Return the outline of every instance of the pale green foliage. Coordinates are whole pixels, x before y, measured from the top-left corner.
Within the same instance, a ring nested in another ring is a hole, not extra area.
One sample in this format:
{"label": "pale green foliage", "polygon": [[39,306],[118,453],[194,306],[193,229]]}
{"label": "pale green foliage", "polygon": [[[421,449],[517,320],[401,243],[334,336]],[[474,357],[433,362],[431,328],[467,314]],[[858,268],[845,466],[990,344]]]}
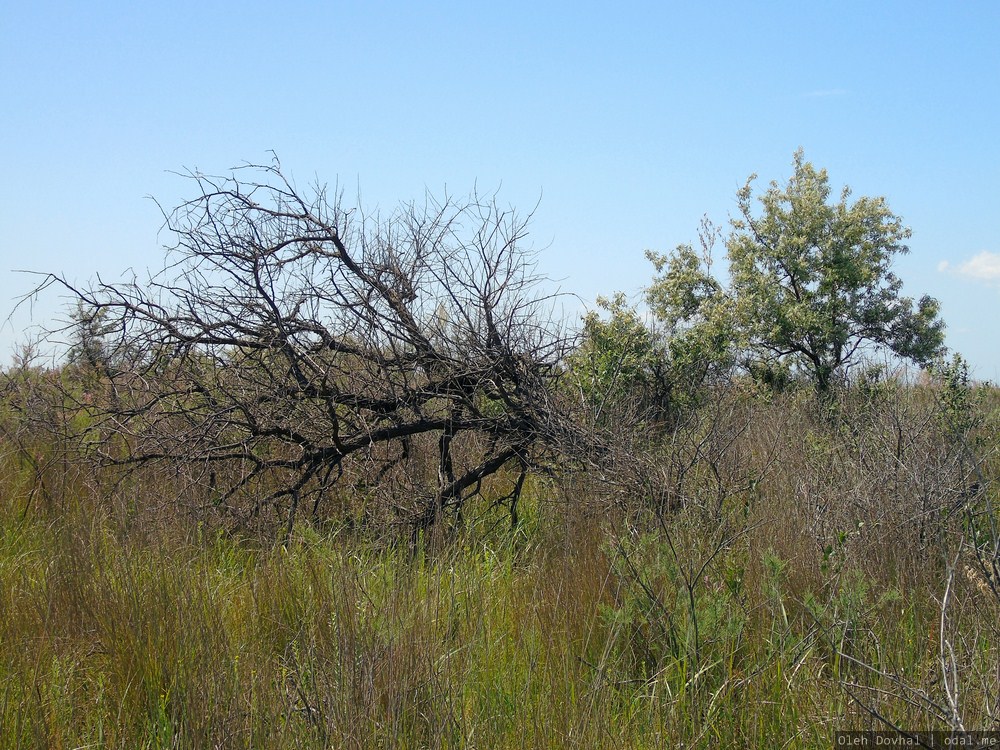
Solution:
{"label": "pale green foliage", "polygon": [[[687,295],[686,310],[690,315],[678,314],[672,326],[653,325],[642,317],[620,292],[611,298],[598,298],[599,311],[592,311],[584,317],[582,343],[569,360],[577,387],[599,421],[620,418],[623,412],[641,412],[660,420],[672,411],[697,404],[699,388],[712,369],[724,368],[729,365],[731,333],[722,314],[702,316],[697,309],[711,309],[716,302],[725,306],[725,297],[713,278],[696,276],[696,267],[689,265],[685,268],[693,273],[689,279],[677,279],[677,298]],[[673,304],[665,294],[659,302],[649,295],[647,300],[662,325],[666,316],[656,306]],[[671,260],[650,254],[651,261],[669,264]]]}
{"label": "pale green foliage", "polygon": [[712,367],[724,368],[730,364],[736,332],[733,322],[731,300],[721,285],[711,274],[711,237],[715,232],[706,224],[702,236],[703,253],[700,257],[690,245],[679,246],[670,256],[647,251],[646,255],[660,274],[646,292],[647,303],[653,314],[668,330],[667,350],[674,375],[690,385],[702,381]]}
{"label": "pale green foliage", "polygon": [[938,317],[939,303],[926,296],[917,303],[900,294],[901,282],[890,270],[894,257],[909,250],[903,243],[911,233],[889,209],[884,198],[861,198],[849,204],[850,191],[845,187],[837,204],[828,203],[830,191],[826,170],[817,171],[799,152],[795,156],[795,172],[785,189],[773,183],[761,198],[762,216],[753,216],[751,179],[738,195],[741,218],[733,222],[733,231],[727,243],[737,322],[764,361],[789,356],[812,374],[820,389],[828,387],[831,377],[867,343],[886,348],[898,355],[924,365],[942,351],[943,325]]}
{"label": "pale green foliage", "polygon": [[955,440],[962,441],[983,422],[983,406],[986,394],[985,389],[976,387],[971,377],[968,363],[960,354],[954,353],[950,360],[942,360],[935,362],[931,368],[931,373],[940,385],[939,399],[941,414],[948,436]]}
{"label": "pale green foliage", "polygon": [[653,334],[621,292],[610,299],[600,297],[597,303],[602,312],[591,311],[584,317],[583,342],[571,358],[570,363],[577,384],[584,397],[599,414],[607,404],[633,398],[641,398],[654,383],[660,358]]}
{"label": "pale green foliage", "polygon": [[671,326],[680,327],[707,359],[717,359],[728,345],[753,372],[775,372],[788,368],[806,371],[820,390],[828,389],[835,375],[867,348],[880,348],[924,366],[943,351],[943,328],[937,301],[927,296],[916,301],[901,294],[901,281],[890,271],[895,257],[909,251],[904,242],[911,234],[882,198],[864,197],[849,203],[850,190],[845,187],[836,203],[831,202],[828,175],[805,161],[801,150],[795,154],[793,175],[784,188],[773,182],[759,199],[761,213],[754,213],[753,175],[738,193],[739,218],[732,220],[732,231],[726,242],[731,284],[725,290],[711,275],[710,255],[700,259],[690,247],[681,247],[670,257],[651,255],[660,274],[648,291],[652,310]]}
{"label": "pale green foliage", "polygon": [[690,245],[680,245],[670,256],[649,251],[645,255],[654,265],[658,273],[662,274],[654,285],[647,290],[647,300],[651,309],[659,319],[668,323],[672,331],[683,324],[693,324],[704,320],[707,306],[717,303],[724,296],[720,283],[709,273],[710,263],[708,257],[700,257]]}

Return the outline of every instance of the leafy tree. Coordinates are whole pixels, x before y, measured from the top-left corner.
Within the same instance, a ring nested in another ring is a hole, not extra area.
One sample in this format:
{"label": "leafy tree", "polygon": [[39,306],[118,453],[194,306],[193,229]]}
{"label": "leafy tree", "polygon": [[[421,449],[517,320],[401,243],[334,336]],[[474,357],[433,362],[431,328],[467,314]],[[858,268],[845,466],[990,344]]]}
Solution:
{"label": "leafy tree", "polygon": [[836,375],[867,349],[878,348],[925,366],[945,350],[938,302],[927,295],[916,301],[901,294],[901,280],[890,270],[896,256],[909,252],[904,242],[911,234],[882,198],[863,197],[851,203],[849,188],[844,188],[837,203],[831,202],[828,175],[805,161],[801,150],[794,155],[794,174],[784,188],[773,182],[759,199],[761,213],[754,213],[753,175],[738,193],[739,212],[726,243],[731,281],[726,289],[711,275],[710,256],[700,259],[689,247],[680,247],[671,257],[652,256],[660,274],[648,292],[654,312],[683,331],[685,341],[707,358],[719,359],[725,350],[743,355],[743,363],[756,373],[776,375],[787,369],[807,372],[820,392],[828,391]]}
{"label": "leafy tree", "polygon": [[670,256],[648,251],[647,256],[660,275],[646,293],[646,299],[652,313],[666,329],[666,349],[674,381],[683,385],[683,393],[691,393],[714,371],[724,371],[731,368],[735,335],[730,300],[723,287],[712,274],[712,247],[718,235],[717,230],[705,219],[700,233],[702,251],[700,255],[691,245],[680,245]]}
{"label": "leafy tree", "polygon": [[610,299],[599,297],[596,304],[604,312],[590,311],[583,319],[582,342],[568,360],[574,376],[573,381],[598,422],[605,421],[609,406],[621,407],[627,402],[634,406],[648,399],[660,368],[661,360],[654,334],[621,292]]}
{"label": "leafy tree", "polygon": [[647,251],[647,256],[662,275],[648,291],[645,298],[653,319],[641,316],[620,291],[610,298],[598,298],[598,307],[604,312],[592,311],[584,317],[583,342],[569,360],[578,387],[598,418],[605,418],[608,405],[641,411],[657,419],[697,402],[699,388],[713,371],[725,370],[730,365],[732,333],[723,310],[728,303],[723,288],[709,272],[711,265],[711,240],[714,230],[706,220],[702,228],[703,253],[700,257],[690,245],[679,246],[670,256]]}
{"label": "leafy tree", "polygon": [[676,327],[665,328],[639,313],[619,291],[611,298],[597,298],[598,311],[591,311],[583,319],[582,342],[568,359],[573,384],[588,406],[597,424],[615,425],[623,418],[660,421],[675,416],[699,400],[701,386],[712,372],[728,359],[727,337],[713,321],[701,321],[682,330]]}

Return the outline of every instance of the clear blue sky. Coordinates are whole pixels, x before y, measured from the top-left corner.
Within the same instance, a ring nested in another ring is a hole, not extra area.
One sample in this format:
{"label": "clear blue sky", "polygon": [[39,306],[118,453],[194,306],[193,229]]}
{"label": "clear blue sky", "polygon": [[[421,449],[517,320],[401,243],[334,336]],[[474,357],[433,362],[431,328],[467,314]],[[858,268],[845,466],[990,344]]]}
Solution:
{"label": "clear blue sky", "polygon": [[[642,252],[694,241],[702,214],[723,223],[735,208],[735,193],[752,171],[765,182],[789,177],[793,153],[801,145],[810,161],[828,169],[835,188],[849,183],[857,195],[880,194],[912,228],[911,253],[897,267],[909,295],[931,294],[942,302],[950,346],[967,355],[979,377],[1000,380],[1000,2],[699,3],[575,3],[201,2],[8,3],[0,18],[0,309],[2,319],[32,281],[12,269],[54,270],[82,282],[98,273],[113,280],[126,268],[157,268],[162,261],[159,211],[147,194],[170,206],[190,195],[191,186],[169,172],[189,167],[217,173],[244,161],[263,161],[272,149],[299,182],[337,182],[383,208],[424,194],[500,188],[502,200],[528,211],[540,200],[531,232],[545,272],[586,301],[619,289],[635,295],[652,277]],[[46,298],[28,315],[18,313],[0,332],[0,361],[6,361],[28,325],[51,322],[59,300]]]}

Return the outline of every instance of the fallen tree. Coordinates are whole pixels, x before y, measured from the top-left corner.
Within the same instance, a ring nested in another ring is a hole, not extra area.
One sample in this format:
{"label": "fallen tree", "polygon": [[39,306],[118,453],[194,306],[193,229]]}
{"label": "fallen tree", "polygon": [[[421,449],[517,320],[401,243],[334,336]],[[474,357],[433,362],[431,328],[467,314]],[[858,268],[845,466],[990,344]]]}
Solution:
{"label": "fallen tree", "polygon": [[505,502],[516,524],[518,498],[528,472],[585,440],[555,388],[568,345],[523,245],[527,222],[489,197],[406,205],[387,216],[371,215],[320,188],[300,192],[276,164],[240,168],[227,178],[189,173],[198,196],[163,215],[174,239],[165,269],[144,280],[77,286],[53,274],[38,288],[63,287],[78,306],[74,351],[87,353],[85,366],[99,369],[99,394],[87,396],[89,442],[107,461],[133,467],[161,463],[204,492],[191,494],[242,519],[280,517],[289,531],[302,507],[318,514],[337,485],[372,492],[391,487],[382,506],[417,529],[427,529],[444,519],[461,522],[463,504],[503,469],[508,485],[490,492],[495,502]]}

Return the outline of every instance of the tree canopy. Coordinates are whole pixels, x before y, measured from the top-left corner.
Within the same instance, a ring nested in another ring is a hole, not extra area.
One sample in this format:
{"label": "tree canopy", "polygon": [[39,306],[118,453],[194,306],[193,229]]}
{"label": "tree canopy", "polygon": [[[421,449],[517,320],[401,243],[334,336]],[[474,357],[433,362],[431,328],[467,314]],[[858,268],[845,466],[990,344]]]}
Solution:
{"label": "tree canopy", "polygon": [[671,256],[651,255],[659,273],[647,294],[652,309],[687,344],[709,359],[723,356],[723,342],[749,369],[766,372],[787,369],[807,372],[819,390],[828,390],[834,378],[866,351],[881,349],[924,366],[943,352],[943,328],[937,300],[925,295],[916,301],[902,294],[902,281],[891,271],[895,257],[909,252],[905,242],[912,234],[882,197],[863,197],[851,202],[851,189],[844,187],[837,202],[832,202],[828,174],[805,160],[801,150],[794,155],[794,173],[784,187],[775,182],[759,197],[760,211],[755,211],[754,175],[738,193],[738,216],[731,221],[731,231],[726,241],[730,280],[726,288],[711,274],[710,235],[702,258],[689,246],[679,247]]}

